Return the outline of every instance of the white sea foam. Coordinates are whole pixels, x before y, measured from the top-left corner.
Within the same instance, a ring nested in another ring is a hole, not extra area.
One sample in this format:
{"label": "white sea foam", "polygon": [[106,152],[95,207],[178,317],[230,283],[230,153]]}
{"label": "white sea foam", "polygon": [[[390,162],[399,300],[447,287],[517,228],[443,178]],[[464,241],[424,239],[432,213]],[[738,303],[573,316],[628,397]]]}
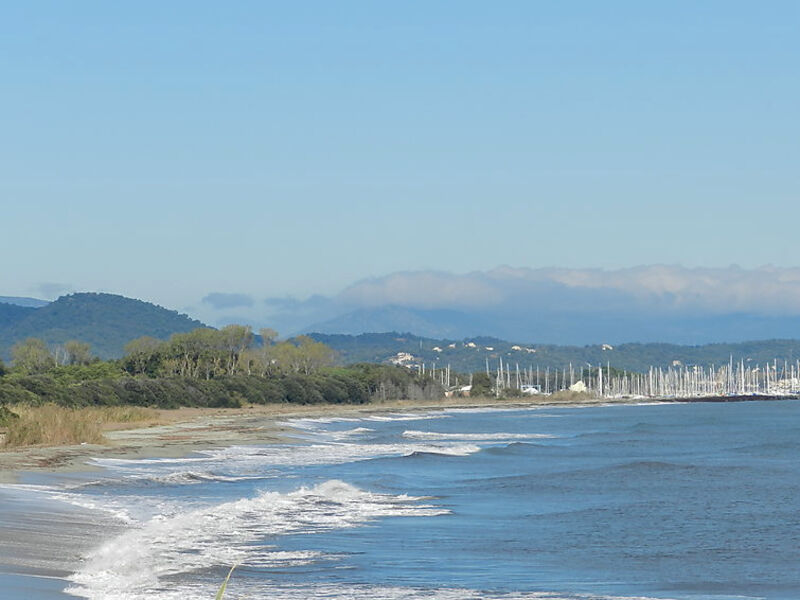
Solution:
{"label": "white sea foam", "polygon": [[[442,409],[445,414],[477,414],[492,413],[515,412],[523,412],[544,411],[551,407],[525,405],[509,406],[490,406],[463,407]],[[537,414],[536,417],[549,416],[559,416],[550,414]]]}
{"label": "white sea foam", "polygon": [[169,517],[159,516],[107,542],[85,557],[85,567],[70,577],[73,584],[67,592],[93,600],[135,600],[155,597],[164,598],[163,578],[234,564],[255,566],[286,567],[332,558],[315,552],[284,552],[256,543],[271,536],[310,533],[357,526],[377,518],[388,516],[435,516],[449,513],[445,509],[422,503],[420,498],[377,494],[364,491],[337,480],[331,480],[312,488],[303,488],[287,494],[264,492],[255,497],[183,512]]}
{"label": "white sea foam", "polygon": [[445,433],[426,431],[407,430],[402,434],[404,438],[420,440],[452,440],[475,441],[505,441],[531,439],[543,439],[557,437],[549,434],[526,434],[504,433]]}
{"label": "white sea foam", "polygon": [[[228,594],[235,598],[268,598],[272,600],[307,600],[311,598],[325,598],[331,600],[676,600],[669,597],[656,598],[640,596],[615,596],[588,594],[565,594],[554,592],[532,592],[490,593],[480,590],[461,588],[428,588],[393,586],[379,586],[336,584],[313,584],[277,585],[271,582],[254,582],[251,577],[245,581],[238,581],[235,573],[228,587]],[[195,584],[182,585],[179,589],[164,590],[158,594],[158,600],[205,600],[213,596],[214,591],[211,585]],[[146,600],[142,595],[128,595],[123,597],[114,597],[113,600]],[[759,600],[756,598],[741,596],[742,600]]]}
{"label": "white sea foam", "polygon": [[329,435],[337,439],[343,439],[368,433],[375,431],[371,428],[362,427],[358,427],[353,429],[341,431],[333,431],[329,432]]}
{"label": "white sea foam", "polygon": [[281,474],[279,468],[297,466],[339,464],[369,459],[411,455],[419,452],[452,456],[466,456],[480,451],[481,447],[471,443],[446,440],[425,440],[380,444],[360,443],[345,441],[353,435],[347,435],[340,441],[329,440],[323,443],[259,446],[235,446],[204,451],[201,457],[189,459],[139,459],[127,460],[98,458],[90,461],[123,476],[160,479],[167,483],[193,482],[192,472],[227,472],[229,481],[244,478],[267,478]]}
{"label": "white sea foam", "polygon": [[481,451],[480,447],[473,444],[459,443],[425,443],[364,444],[337,442],[337,443],[302,445],[304,446],[273,447],[257,449],[250,447],[231,447],[210,452],[210,458],[220,461],[234,462],[240,468],[256,468],[260,465],[289,466],[297,466],[331,464],[341,464],[354,461],[397,456],[407,456],[419,452],[455,456],[465,456]]}
{"label": "white sea foam", "polygon": [[291,419],[282,422],[281,424],[292,428],[314,431],[319,431],[325,425],[335,423],[384,422],[407,421],[448,418],[450,416],[441,411],[436,412],[416,413],[396,413],[376,414],[358,417],[305,418]]}

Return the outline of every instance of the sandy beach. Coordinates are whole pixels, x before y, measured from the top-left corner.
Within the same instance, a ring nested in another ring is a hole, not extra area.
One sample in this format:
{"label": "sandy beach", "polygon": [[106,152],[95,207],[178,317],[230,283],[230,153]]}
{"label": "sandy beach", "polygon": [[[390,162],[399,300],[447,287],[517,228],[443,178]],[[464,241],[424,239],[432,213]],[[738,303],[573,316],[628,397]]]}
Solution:
{"label": "sandy beach", "polygon": [[89,471],[96,468],[86,462],[93,457],[134,458],[156,458],[179,457],[210,448],[240,445],[280,443],[288,440],[294,432],[290,427],[280,424],[287,419],[302,417],[341,417],[363,415],[385,412],[455,408],[573,405],[591,405],[608,404],[608,400],[596,400],[586,397],[576,400],[575,396],[559,397],[550,396],[525,399],[501,400],[494,398],[451,398],[434,401],[391,400],[360,405],[253,405],[237,409],[182,408],[171,410],[159,410],[159,424],[126,429],[112,428],[104,433],[108,443],[49,447],[30,447],[0,450],[0,483],[14,483],[20,471]]}

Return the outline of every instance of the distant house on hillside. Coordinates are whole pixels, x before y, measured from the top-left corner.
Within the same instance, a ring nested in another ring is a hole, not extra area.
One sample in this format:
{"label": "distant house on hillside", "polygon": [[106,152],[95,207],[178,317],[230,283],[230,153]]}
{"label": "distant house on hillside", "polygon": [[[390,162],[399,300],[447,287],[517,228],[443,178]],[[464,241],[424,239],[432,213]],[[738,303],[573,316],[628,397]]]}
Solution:
{"label": "distant house on hillside", "polygon": [[399,352],[395,355],[387,360],[392,364],[400,366],[408,366],[415,361],[415,357],[411,354],[406,352]]}

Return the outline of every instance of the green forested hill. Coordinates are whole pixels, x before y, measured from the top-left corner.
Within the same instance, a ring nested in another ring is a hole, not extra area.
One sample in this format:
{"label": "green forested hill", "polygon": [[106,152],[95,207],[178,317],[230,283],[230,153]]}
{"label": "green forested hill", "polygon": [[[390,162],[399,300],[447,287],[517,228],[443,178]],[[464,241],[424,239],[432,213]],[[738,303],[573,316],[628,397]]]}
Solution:
{"label": "green forested hill", "polygon": [[72,339],[90,343],[93,353],[102,358],[122,357],[124,345],[133,339],[145,335],[164,339],[177,332],[187,332],[204,325],[186,316],[150,303],[115,295],[102,293],[76,293],[61,298],[41,308],[25,308],[0,303],[0,357],[8,358],[13,343],[31,337],[38,337],[50,344],[60,344]]}
{"label": "green forested hill", "polygon": [[424,362],[428,366],[436,364],[437,368],[449,365],[458,372],[471,372],[485,369],[487,359],[492,370],[496,369],[500,359],[514,367],[563,368],[571,363],[576,367],[609,363],[616,368],[643,372],[651,366],[667,367],[677,361],[684,365],[720,365],[734,359],[762,365],[773,360],[795,362],[800,356],[800,340],[772,340],[687,346],[655,343],[638,343],[613,346],[570,346],[523,344],[485,337],[450,340],[434,339],[393,332],[356,335],[319,334],[315,333],[309,336],[337,350],[340,361],[346,364],[364,362],[384,362],[402,352],[412,354],[416,362]]}
{"label": "green forested hill", "polygon": [[35,309],[31,307],[26,307],[14,304],[4,303],[0,303],[0,333],[6,328],[22,320],[31,314]]}

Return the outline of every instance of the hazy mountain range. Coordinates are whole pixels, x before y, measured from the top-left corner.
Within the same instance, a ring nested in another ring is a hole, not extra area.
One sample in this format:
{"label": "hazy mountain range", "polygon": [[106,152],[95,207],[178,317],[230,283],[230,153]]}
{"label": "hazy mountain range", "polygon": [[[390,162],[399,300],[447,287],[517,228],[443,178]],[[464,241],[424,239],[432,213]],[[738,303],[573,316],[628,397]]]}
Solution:
{"label": "hazy mountain range", "polygon": [[246,322],[273,327],[284,335],[306,332],[359,334],[368,332],[401,331],[433,338],[461,338],[480,335],[534,343],[565,344],[589,344],[635,342],[661,342],[688,344],[800,337],[800,269],[762,267],[757,269],[729,268],[687,268],[678,266],[654,265],[615,270],[587,269],[530,269],[505,267],[462,274],[428,271],[402,272],[356,282],[334,296],[314,295],[307,299],[281,298],[260,299],[248,293],[212,292],[190,314],[199,314],[204,321],[217,325],[233,322]]}
{"label": "hazy mountain range", "polygon": [[[800,341],[787,339],[750,342],[685,345],[661,343],[549,344],[511,335],[505,340],[498,337],[460,335],[460,331],[470,329],[469,313],[462,311],[410,309],[402,307],[383,307],[358,311],[330,321],[329,326],[351,327],[355,330],[369,328],[381,329],[394,323],[410,324],[418,330],[446,330],[442,335],[421,335],[411,332],[374,332],[355,335],[318,331],[311,336],[335,348],[341,362],[387,362],[401,352],[412,355],[414,361],[439,366],[449,365],[463,372],[484,369],[487,361],[493,369],[501,359],[512,365],[560,368],[572,363],[576,368],[589,364],[610,363],[618,368],[641,370],[653,365],[666,366],[678,361],[684,364],[722,364],[732,357],[759,364],[775,359],[793,361],[800,356]],[[124,345],[132,339],[145,335],[165,339],[174,333],[188,331],[205,325],[201,322],[151,303],[116,295],[99,293],[78,293],[62,297],[52,303],[5,297],[6,302],[0,304],[0,356],[8,360],[13,343],[29,337],[40,337],[50,344],[58,344],[74,339],[90,343],[95,354],[103,358],[122,357]],[[554,336],[569,323],[555,320],[550,323],[542,322],[542,327],[549,325]],[[753,338],[764,337],[763,322],[751,321]],[[488,327],[497,322],[488,311],[481,323]],[[730,316],[739,328],[746,320],[740,316]],[[717,327],[726,325],[718,320]]]}

